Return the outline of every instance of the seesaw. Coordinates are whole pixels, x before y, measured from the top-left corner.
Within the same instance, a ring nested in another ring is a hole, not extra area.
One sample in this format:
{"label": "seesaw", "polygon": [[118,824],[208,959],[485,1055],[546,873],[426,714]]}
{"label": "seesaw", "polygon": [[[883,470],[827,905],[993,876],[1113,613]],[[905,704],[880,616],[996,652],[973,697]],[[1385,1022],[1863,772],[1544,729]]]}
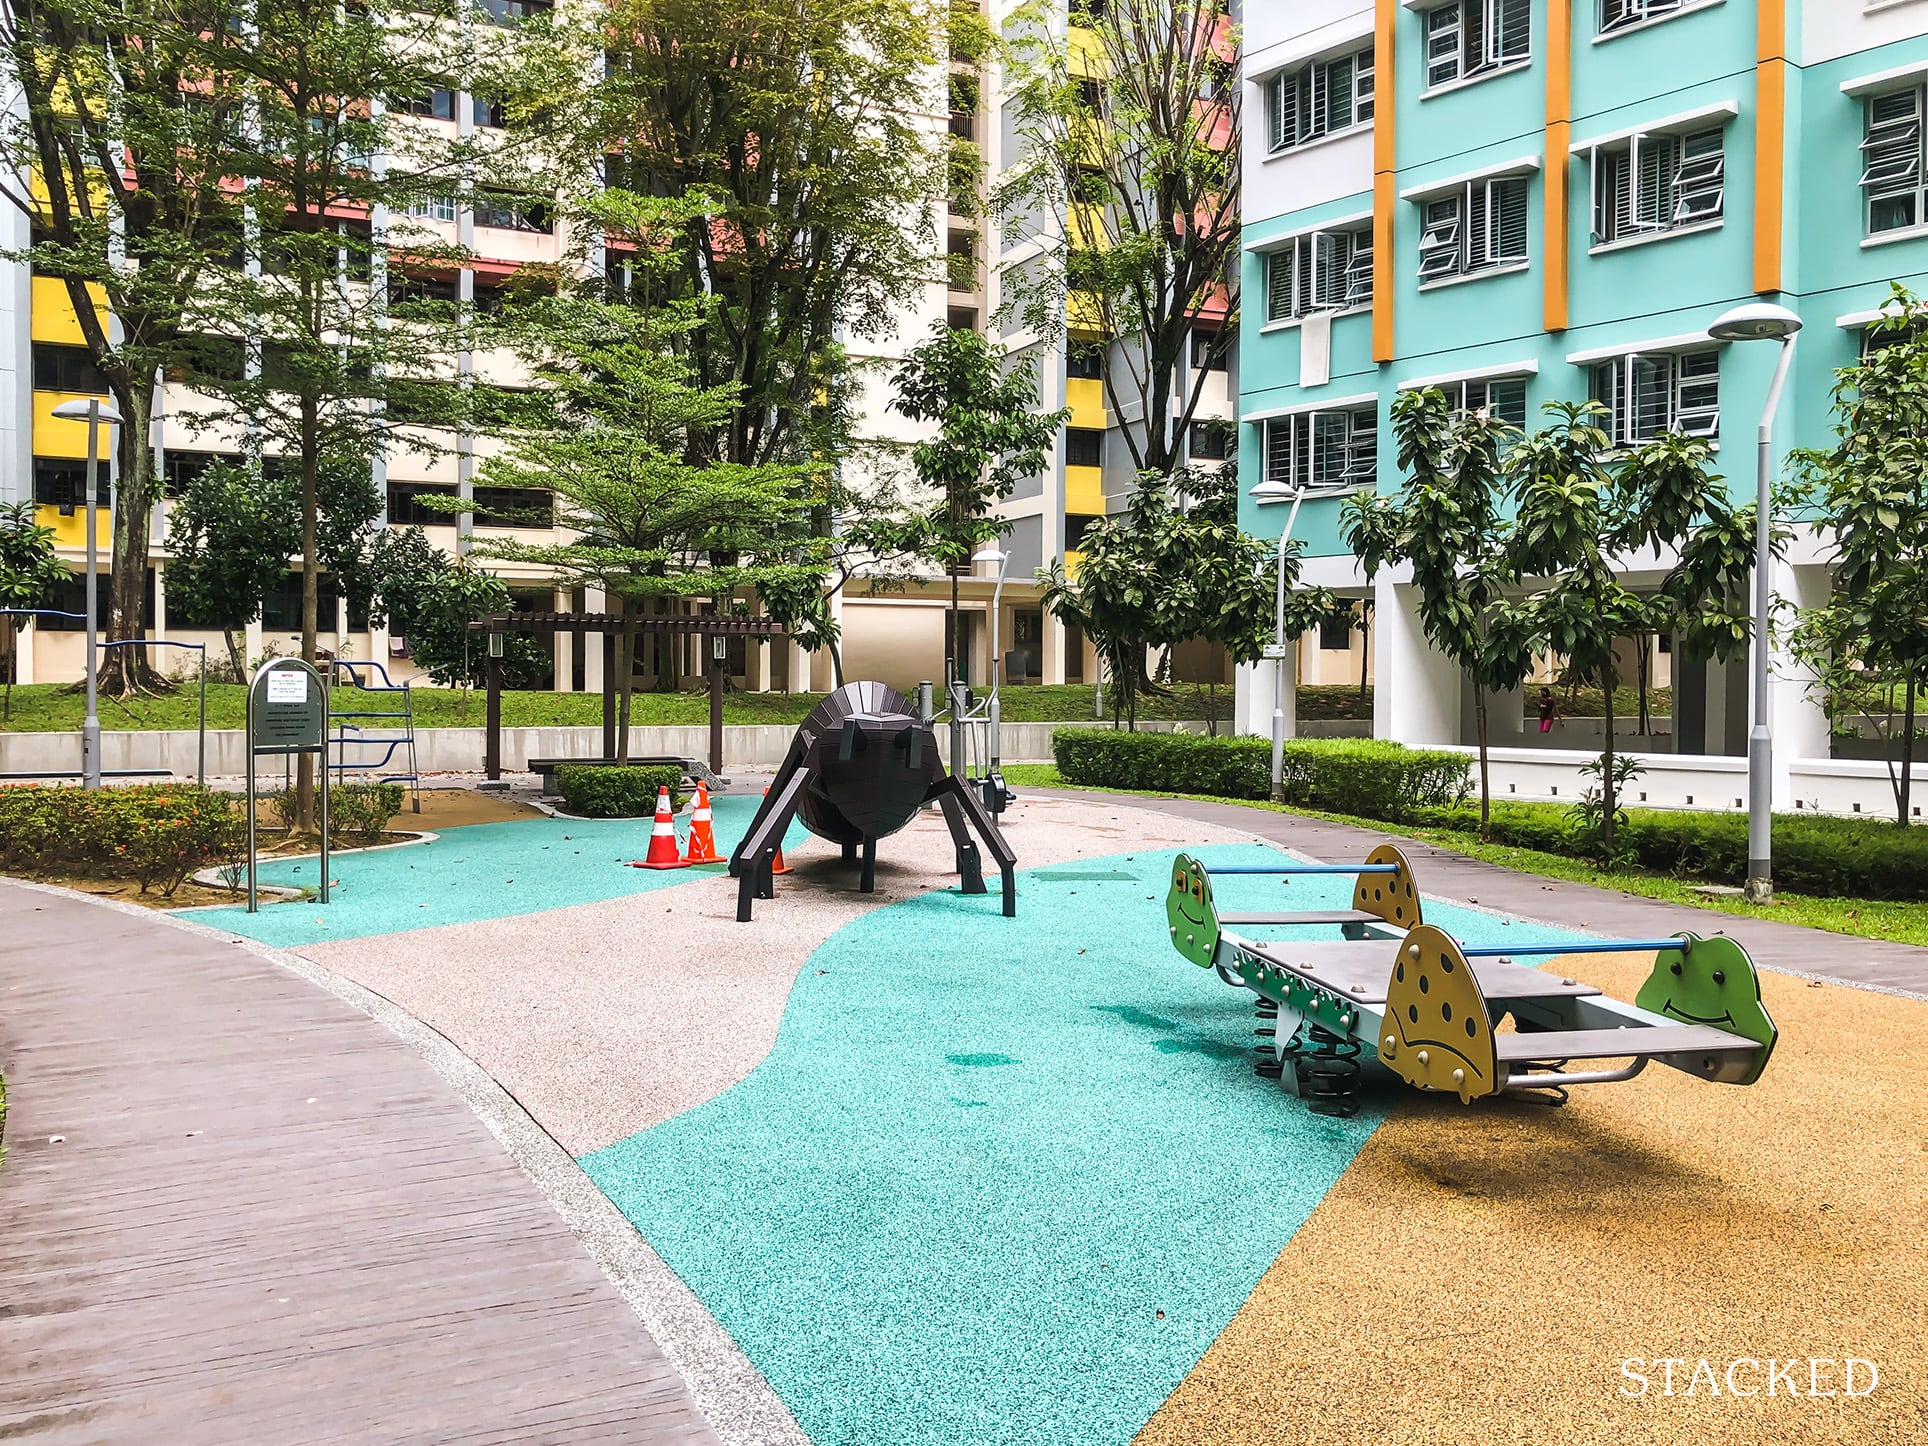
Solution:
{"label": "seesaw", "polygon": [[[1753,961],[1736,940],[1683,933],[1667,938],[1468,947],[1423,920],[1410,866],[1395,847],[1377,847],[1363,865],[1244,864],[1211,869],[1182,852],[1176,858],[1166,907],[1172,941],[1182,956],[1259,996],[1260,1031],[1283,1044],[1261,1046],[1260,1074],[1279,1078],[1319,1113],[1349,1115],[1357,1111],[1360,1056],[1365,1047],[1408,1084],[1423,1090],[1455,1092],[1463,1102],[1508,1091],[1550,1091],[1560,1100],[1568,1086],[1629,1080],[1653,1061],[1714,1082],[1751,1085],[1765,1068],[1778,1034],[1762,1003]],[[1268,913],[1217,912],[1211,875],[1357,874],[1352,910]],[[1655,966],[1631,1005],[1608,997],[1595,987],[1522,964],[1519,959],[1608,952],[1657,954]],[[1228,932],[1229,926],[1338,925],[1359,935],[1342,940],[1256,940]],[[1393,937],[1365,937],[1391,925]]]}

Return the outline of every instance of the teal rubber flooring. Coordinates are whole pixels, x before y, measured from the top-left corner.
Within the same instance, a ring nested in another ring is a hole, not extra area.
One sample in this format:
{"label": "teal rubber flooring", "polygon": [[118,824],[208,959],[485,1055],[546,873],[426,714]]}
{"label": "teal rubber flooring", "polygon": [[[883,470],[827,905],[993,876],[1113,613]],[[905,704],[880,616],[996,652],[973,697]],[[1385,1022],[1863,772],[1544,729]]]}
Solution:
{"label": "teal rubber flooring", "polygon": [[[999,917],[997,898],[932,893],[879,908],[833,935],[799,974],[771,1055],[739,1085],[692,1111],[582,1159],[585,1168],[734,1337],[820,1446],[1123,1446],[1184,1377],[1376,1127],[1390,1096],[1370,1096],[1353,1120],[1322,1118],[1252,1071],[1252,997],[1181,959],[1168,944],[1163,905],[1173,854],[1162,850],[1021,872],[1018,917]],[[1220,908],[1344,906],[1350,879],[1222,879]],[[1428,901],[1427,917],[1471,942],[1583,938]],[[1223,846],[1200,851],[1218,864],[1277,859],[1270,849]]]}
{"label": "teal rubber flooring", "polygon": [[[329,903],[293,902],[265,905],[254,916],[232,907],[191,911],[185,916],[214,928],[284,947],[506,917],[639,894],[690,880],[698,870],[655,871],[626,867],[628,861],[646,856],[653,819],[589,820],[544,817],[450,828],[427,844],[336,855],[331,872],[336,883]],[[753,819],[760,798],[748,795],[713,798],[714,830],[719,851],[727,856]],[[263,884],[313,887],[319,878],[317,859],[263,864],[258,875]],[[793,824],[785,846],[801,843],[805,831]]]}

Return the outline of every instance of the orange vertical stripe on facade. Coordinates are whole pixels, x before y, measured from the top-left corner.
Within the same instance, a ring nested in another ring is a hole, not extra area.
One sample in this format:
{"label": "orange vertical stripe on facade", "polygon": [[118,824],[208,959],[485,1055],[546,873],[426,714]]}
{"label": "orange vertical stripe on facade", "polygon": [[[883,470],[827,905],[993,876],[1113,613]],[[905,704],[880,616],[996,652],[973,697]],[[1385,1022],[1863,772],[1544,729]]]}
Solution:
{"label": "orange vertical stripe on facade", "polygon": [[1755,119],[1756,123],[1753,289],[1762,294],[1782,291],[1784,207],[1784,180],[1786,160],[1786,94],[1788,65],[1786,55],[1786,0],[1761,0],[1757,13],[1758,36]]}
{"label": "orange vertical stripe on facade", "polygon": [[1372,350],[1374,362],[1382,363],[1394,360],[1394,231],[1395,179],[1396,37],[1400,8],[1398,0],[1375,0],[1375,96],[1374,121]]}
{"label": "orange vertical stripe on facade", "polygon": [[1569,146],[1572,105],[1572,0],[1547,0],[1547,58],[1545,151],[1543,170],[1544,224],[1543,327],[1548,332],[1564,331],[1568,323],[1569,269]]}

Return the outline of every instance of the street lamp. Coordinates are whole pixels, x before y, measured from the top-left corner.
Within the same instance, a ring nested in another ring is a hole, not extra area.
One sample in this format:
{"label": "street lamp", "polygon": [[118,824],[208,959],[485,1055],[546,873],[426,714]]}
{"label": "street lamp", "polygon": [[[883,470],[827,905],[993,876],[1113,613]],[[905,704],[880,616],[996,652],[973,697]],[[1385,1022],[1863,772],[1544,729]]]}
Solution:
{"label": "street lamp", "polygon": [[1781,347],[1759,423],[1758,448],[1755,588],[1752,649],[1753,660],[1754,718],[1749,741],[1749,843],[1745,897],[1750,903],[1766,903],[1772,899],[1771,843],[1772,751],[1769,705],[1769,655],[1771,532],[1772,427],[1791,362],[1796,335],[1804,323],[1796,313],[1775,303],[1749,302],[1726,312],[1708,328],[1711,339],[1727,342],[1776,340]]}
{"label": "street lamp", "polygon": [[1288,652],[1285,626],[1286,570],[1287,547],[1304,493],[1304,487],[1292,487],[1280,480],[1264,480],[1250,491],[1253,500],[1263,505],[1290,500],[1291,508],[1278,541],[1276,586],[1275,638],[1261,655],[1274,663],[1274,705],[1272,720],[1271,797],[1274,802],[1283,802],[1284,706]]}
{"label": "street lamp", "polygon": [[63,420],[85,422],[89,430],[85,490],[85,518],[86,708],[82,731],[82,788],[96,791],[101,785],[101,749],[97,699],[98,661],[97,617],[98,570],[96,509],[98,498],[99,435],[101,428],[118,425],[121,420],[111,401],[95,397],[67,401],[54,407],[51,416]]}
{"label": "street lamp", "polygon": [[1000,771],[1001,753],[999,688],[1001,671],[1000,638],[1000,598],[1010,557],[1009,552],[988,544],[972,556],[972,564],[996,564],[997,572],[991,604],[991,691],[987,706],[988,733],[987,742],[988,758],[987,787],[996,798],[992,811],[1001,813],[1003,803]]}

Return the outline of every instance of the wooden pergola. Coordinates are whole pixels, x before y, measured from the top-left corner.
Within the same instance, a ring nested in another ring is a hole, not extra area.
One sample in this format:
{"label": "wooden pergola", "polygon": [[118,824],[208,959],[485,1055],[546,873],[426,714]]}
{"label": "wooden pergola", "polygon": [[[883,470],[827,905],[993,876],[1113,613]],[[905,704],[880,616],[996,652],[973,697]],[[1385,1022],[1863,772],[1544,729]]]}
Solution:
{"label": "wooden pergola", "polygon": [[[519,612],[493,615],[469,623],[470,631],[486,634],[572,635],[580,649],[586,634],[603,637],[603,758],[613,759],[617,752],[617,716],[616,639],[620,636],[656,635],[695,636],[724,640],[735,638],[775,638],[787,635],[781,624],[768,618],[712,614],[624,615],[605,613]],[[719,774],[723,767],[723,707],[726,655],[720,647],[712,647],[708,661],[710,769]],[[489,780],[500,778],[500,748],[502,659],[487,657],[485,771]]]}

